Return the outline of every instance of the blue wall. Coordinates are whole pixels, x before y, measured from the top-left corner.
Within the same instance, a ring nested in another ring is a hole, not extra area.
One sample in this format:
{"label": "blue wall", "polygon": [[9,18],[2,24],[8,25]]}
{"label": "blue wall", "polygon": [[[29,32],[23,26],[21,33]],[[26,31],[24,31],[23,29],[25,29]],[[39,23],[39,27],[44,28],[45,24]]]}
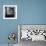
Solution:
{"label": "blue wall", "polygon": [[[6,43],[7,45],[8,41],[7,37],[10,32],[16,32],[16,35],[18,31],[17,28],[18,30],[17,25],[20,24],[46,24],[46,0],[0,0],[0,45],[1,43],[5,44]],[[17,11],[17,16],[18,16],[17,20],[3,20],[3,5],[7,5],[8,4],[13,5],[17,5],[18,6]],[[16,44],[18,42],[16,38]]]}
{"label": "blue wall", "polygon": [[[19,22],[20,19],[20,14],[21,16],[20,12],[21,12],[20,6],[21,8],[20,1],[14,0],[0,0],[0,44],[5,44],[6,42],[6,45],[9,41],[8,40],[8,34],[11,32],[16,32],[16,35],[18,35],[18,31],[17,28],[18,30],[17,25],[20,21]],[[10,5],[8,4],[13,5],[18,5],[18,19],[16,20],[4,20],[3,17],[3,5]],[[18,37],[15,42],[17,43],[18,41],[17,42]],[[19,11],[19,9],[20,9],[20,10]]]}
{"label": "blue wall", "polygon": [[46,0],[23,0],[22,4],[23,2],[22,11],[21,20],[21,24],[46,24]]}

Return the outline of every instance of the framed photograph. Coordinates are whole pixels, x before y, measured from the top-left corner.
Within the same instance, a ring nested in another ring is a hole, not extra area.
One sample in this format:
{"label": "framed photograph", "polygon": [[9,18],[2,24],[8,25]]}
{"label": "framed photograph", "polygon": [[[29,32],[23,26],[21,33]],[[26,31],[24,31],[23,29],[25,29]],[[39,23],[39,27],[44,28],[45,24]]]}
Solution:
{"label": "framed photograph", "polygon": [[17,5],[3,5],[3,19],[17,19]]}
{"label": "framed photograph", "polygon": [[18,42],[19,42],[23,43],[21,42],[26,40],[27,42],[27,40],[36,41],[46,41],[46,25],[42,24],[44,25],[40,24],[42,25],[37,24],[39,25],[35,24],[34,25],[32,24],[19,24],[18,27]]}

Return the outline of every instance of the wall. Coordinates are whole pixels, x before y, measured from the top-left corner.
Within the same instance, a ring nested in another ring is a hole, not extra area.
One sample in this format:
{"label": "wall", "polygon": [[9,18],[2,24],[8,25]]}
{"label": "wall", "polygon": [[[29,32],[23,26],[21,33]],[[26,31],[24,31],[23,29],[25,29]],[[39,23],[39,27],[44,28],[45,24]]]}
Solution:
{"label": "wall", "polygon": [[[18,33],[17,26],[20,21],[20,17],[21,13],[20,15],[21,9],[21,3],[20,5],[21,1],[19,0],[20,1],[16,0],[0,0],[0,44],[7,44],[9,42],[8,38],[8,34],[11,32],[16,32],[16,35],[18,35]],[[3,17],[3,5],[10,5],[8,4],[13,5],[18,5],[18,16],[17,20],[4,20]],[[17,41],[18,37],[17,37],[15,42],[18,43],[18,39]]]}
{"label": "wall", "polygon": [[22,10],[24,11],[22,11],[21,24],[46,24],[46,0],[23,0],[22,4],[23,2],[23,9]]}
{"label": "wall", "polygon": [[[8,42],[8,41],[7,37],[10,32],[16,32],[17,35],[18,30],[17,29],[17,25],[20,24],[46,24],[46,0],[0,0],[0,44],[7,44]],[[13,4],[13,5],[17,4],[18,7],[17,10],[18,8],[17,12],[18,10],[17,15],[18,16],[17,20],[3,20],[3,5],[7,5],[5,4]],[[17,44],[17,40],[16,38],[16,42]]]}

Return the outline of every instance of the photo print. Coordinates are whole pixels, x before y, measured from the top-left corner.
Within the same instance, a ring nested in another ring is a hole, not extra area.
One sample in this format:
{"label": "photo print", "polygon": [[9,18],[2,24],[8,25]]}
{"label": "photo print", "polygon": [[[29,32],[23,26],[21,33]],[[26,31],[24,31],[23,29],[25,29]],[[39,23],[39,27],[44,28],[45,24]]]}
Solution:
{"label": "photo print", "polygon": [[17,5],[3,5],[3,19],[17,19]]}

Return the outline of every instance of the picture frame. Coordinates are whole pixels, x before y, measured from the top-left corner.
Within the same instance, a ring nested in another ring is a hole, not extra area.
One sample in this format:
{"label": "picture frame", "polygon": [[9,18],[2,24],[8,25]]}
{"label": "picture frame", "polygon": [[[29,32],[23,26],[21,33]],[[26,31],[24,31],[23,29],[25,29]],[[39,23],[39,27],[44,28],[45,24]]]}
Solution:
{"label": "picture frame", "polygon": [[17,5],[3,5],[3,19],[17,19]]}
{"label": "picture frame", "polygon": [[[27,40],[31,40],[31,41],[46,41],[46,25],[45,24],[20,24],[18,25],[18,42],[21,42],[22,40],[26,40],[27,41]],[[27,38],[24,37],[26,35],[26,36],[29,36]],[[26,31],[28,30],[28,32],[25,32]],[[36,32],[34,32],[35,30]],[[25,34],[24,33],[25,32]],[[26,33],[28,33],[26,34]],[[24,31],[24,32],[23,31]],[[22,32],[23,32],[23,33]],[[23,34],[24,34],[24,35]],[[28,35],[27,35],[28,34]],[[21,39],[22,38],[22,39]]]}

